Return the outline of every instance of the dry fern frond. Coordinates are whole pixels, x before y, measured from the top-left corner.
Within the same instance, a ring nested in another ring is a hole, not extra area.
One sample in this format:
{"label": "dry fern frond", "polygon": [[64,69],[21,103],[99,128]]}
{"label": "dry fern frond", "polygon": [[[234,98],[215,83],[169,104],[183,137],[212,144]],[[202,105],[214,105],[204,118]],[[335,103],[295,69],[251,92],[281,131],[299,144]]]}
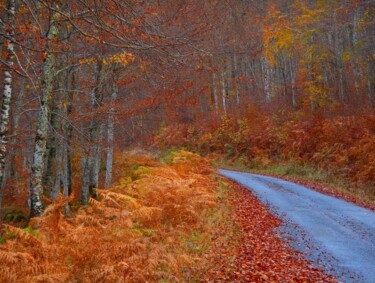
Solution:
{"label": "dry fern frond", "polygon": [[13,270],[13,269],[3,264],[2,265],[0,273],[0,282],[15,283],[19,282],[18,281],[18,277],[17,275]]}
{"label": "dry fern frond", "polygon": [[0,250],[0,261],[2,264],[3,265],[12,264],[10,265],[17,264],[31,264],[35,263],[35,261],[34,257],[30,254],[29,253],[13,252]]}
{"label": "dry fern frond", "polygon": [[93,198],[89,198],[89,203],[91,206],[92,207],[95,209],[99,209],[100,210],[104,208],[105,206],[102,202],[98,201],[97,200]]}
{"label": "dry fern frond", "polygon": [[170,282],[188,281],[191,277],[186,277],[186,271],[192,265],[198,262],[183,242],[182,238],[187,238],[191,231],[203,228],[206,210],[216,204],[216,196],[213,188],[217,185],[215,181],[198,173],[206,166],[204,162],[200,162],[198,156],[184,152],[174,160],[172,166],[163,165],[147,157],[130,157],[125,161],[117,162],[118,166],[127,165],[127,170],[133,167],[129,162],[136,160],[138,166],[152,166],[152,170],[148,171],[143,168],[136,175],[136,179],[125,186],[119,186],[109,190],[96,190],[101,198],[89,200],[90,206],[78,210],[73,218],[66,220],[61,211],[66,199],[59,200],[48,208],[42,217],[32,219],[31,223],[39,228],[37,237],[23,230],[10,226],[5,227],[11,236],[0,248],[0,260],[5,266],[0,272],[0,282],[157,282],[162,280]]}
{"label": "dry fern frond", "polygon": [[92,225],[96,227],[104,228],[104,227],[99,220],[95,217],[94,216],[81,214],[82,215],[77,215],[76,220],[77,218],[78,223],[81,223],[87,225]]}
{"label": "dry fern frond", "polygon": [[16,237],[21,241],[34,245],[41,246],[42,244],[42,242],[40,240],[30,233],[21,229],[10,225],[4,224],[3,225],[4,229],[5,227],[5,233],[8,234],[14,235]]}
{"label": "dry fern frond", "polygon": [[39,275],[31,276],[26,279],[27,282],[34,283],[62,283],[67,282],[67,281],[70,276],[68,273],[62,273],[54,274],[48,273],[50,274],[43,274]]}
{"label": "dry fern frond", "polygon": [[141,207],[133,212],[133,216],[141,221],[147,221],[152,220],[156,222],[161,218],[162,209],[157,207],[147,207],[143,206],[145,207]]}
{"label": "dry fern frond", "polygon": [[116,205],[114,206],[120,208],[124,208],[128,207],[136,209],[140,207],[141,206],[136,199],[132,197],[125,194],[117,193],[110,191],[98,190],[99,193],[102,198],[102,200],[103,204],[111,206],[112,205]]}

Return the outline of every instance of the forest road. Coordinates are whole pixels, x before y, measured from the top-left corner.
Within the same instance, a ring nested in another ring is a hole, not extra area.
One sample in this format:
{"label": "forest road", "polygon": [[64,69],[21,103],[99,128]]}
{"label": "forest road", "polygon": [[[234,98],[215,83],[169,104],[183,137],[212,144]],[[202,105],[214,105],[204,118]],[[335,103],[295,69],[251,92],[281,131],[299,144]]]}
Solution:
{"label": "forest road", "polygon": [[362,282],[375,283],[375,213],[366,209],[336,198],[322,194],[299,185],[276,178],[247,173],[224,170],[219,170],[220,174],[246,187],[258,197],[262,203],[269,207],[272,213],[283,220],[283,225],[277,229],[277,233],[283,238],[290,242],[293,248],[304,253],[311,262],[313,266],[324,270],[329,274],[333,275],[341,282]]}

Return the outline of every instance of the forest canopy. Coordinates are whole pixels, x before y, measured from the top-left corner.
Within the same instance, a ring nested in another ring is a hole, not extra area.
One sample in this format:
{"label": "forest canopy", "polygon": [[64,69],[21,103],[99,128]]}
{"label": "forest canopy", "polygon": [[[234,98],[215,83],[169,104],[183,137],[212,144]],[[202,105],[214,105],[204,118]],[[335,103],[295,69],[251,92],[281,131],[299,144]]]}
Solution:
{"label": "forest canopy", "polygon": [[241,0],[216,1],[179,0],[175,1],[110,0],[106,1],[84,0],[73,1],[43,0],[7,0],[0,3],[0,35],[2,98],[0,130],[0,205],[0,213],[17,200],[25,207],[29,198],[30,216],[41,216],[47,202],[43,199],[55,200],[61,194],[68,198],[73,193],[84,206],[95,193],[94,188],[112,186],[113,156],[133,146],[152,148],[158,147],[189,146],[204,154],[214,151],[255,162],[258,157],[265,163],[282,158],[341,168],[336,174],[361,185],[374,179],[374,165],[371,153],[374,147],[375,63],[374,1],[294,0],[263,1]]}

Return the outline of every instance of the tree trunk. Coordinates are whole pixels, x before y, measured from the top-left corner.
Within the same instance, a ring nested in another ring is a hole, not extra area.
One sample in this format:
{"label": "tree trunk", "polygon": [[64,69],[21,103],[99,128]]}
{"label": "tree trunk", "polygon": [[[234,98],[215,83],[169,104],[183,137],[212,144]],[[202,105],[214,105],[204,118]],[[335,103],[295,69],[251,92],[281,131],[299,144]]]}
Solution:
{"label": "tree trunk", "polygon": [[[107,150],[106,169],[105,188],[107,189],[110,187],[112,179],[113,154],[114,148],[114,110],[113,105],[110,110],[110,112],[108,120],[107,145]],[[118,91],[117,86],[115,81],[113,84],[113,89],[111,99],[112,106],[117,98],[117,93]]]}
{"label": "tree trunk", "polygon": [[[69,155],[68,147],[65,143],[63,146],[63,169],[64,175],[63,173],[63,178],[62,183],[63,181],[63,194],[65,198],[68,198],[70,196],[69,183],[69,169],[68,165],[69,165],[68,161]],[[70,217],[70,207],[68,202],[64,207],[66,217]]]}
{"label": "tree trunk", "polygon": [[292,58],[290,60],[290,66],[289,64],[290,69],[291,85],[292,101],[292,105],[293,109],[295,109],[297,108],[296,91],[296,77],[295,64]]}
{"label": "tree trunk", "polygon": [[[47,141],[46,150],[46,159],[44,168],[43,173],[44,171],[43,180],[43,193],[47,196],[49,196],[51,192],[54,185],[54,172],[56,161],[55,163],[56,155],[56,142],[55,131],[57,131],[59,127],[58,108],[57,103],[58,105],[59,101],[53,101],[52,104],[51,118],[49,123],[53,132],[50,136]],[[57,95],[54,95],[54,98],[57,98]]]}
{"label": "tree trunk", "polygon": [[235,93],[237,106],[238,105],[240,104],[239,84],[238,75],[239,77],[238,70],[238,63],[236,47],[234,47],[233,58],[233,65],[234,69],[233,76],[233,82]]}
{"label": "tree trunk", "polygon": [[266,60],[267,59],[262,58],[261,62],[261,66],[263,75],[263,81],[265,98],[266,102],[270,102],[271,101],[270,88],[270,68]]}
{"label": "tree trunk", "polygon": [[81,162],[83,170],[82,182],[81,201],[82,205],[88,205],[88,202],[90,194],[89,188],[90,176],[89,151],[91,150],[87,149],[85,153],[83,153]]}
{"label": "tree trunk", "polygon": [[222,105],[223,111],[226,116],[227,112],[227,93],[228,87],[227,76],[226,63],[224,60],[223,65],[223,69],[221,73],[222,92]]}
{"label": "tree trunk", "polygon": [[[100,150],[94,143],[98,143],[98,121],[94,118],[90,122],[89,126],[87,151],[84,156],[83,169],[82,188],[81,201],[83,205],[87,205],[89,198],[91,192],[93,188],[98,186],[98,169],[99,169],[98,160],[100,164]],[[97,70],[96,85],[91,95],[92,101],[92,107],[94,112],[98,108],[103,96],[102,95],[102,87],[104,76],[104,68],[103,63],[101,58],[97,58]]]}
{"label": "tree trunk", "polygon": [[58,30],[55,22],[54,15],[52,15],[48,35],[47,57],[46,57],[43,68],[43,77],[41,82],[42,96],[40,100],[40,110],[38,115],[33,160],[31,176],[30,201],[31,199],[30,217],[40,216],[43,212],[43,204],[42,200],[43,190],[42,180],[44,167],[45,163],[46,147],[48,136],[48,124],[51,112],[51,103],[53,95],[53,82],[55,74],[55,69],[56,61],[54,53],[52,51],[51,44],[58,34]]}
{"label": "tree trunk", "polygon": [[14,64],[14,51],[15,29],[14,25],[15,21],[15,0],[8,0],[7,5],[6,34],[7,37],[4,42],[6,46],[6,64],[4,72],[4,83],[2,103],[1,113],[0,130],[0,198],[0,214],[1,212],[2,197],[3,191],[2,185],[3,183],[4,173],[7,151],[8,136],[10,117],[10,111],[12,96],[12,91],[13,73],[12,69]]}
{"label": "tree trunk", "polygon": [[62,177],[63,171],[62,173],[63,167],[62,169],[63,159],[63,146],[62,144],[58,144],[57,146],[56,155],[56,175],[54,179],[54,185],[51,189],[50,196],[51,199],[56,199],[58,198],[61,191],[61,185],[63,181],[63,175]]}
{"label": "tree trunk", "polygon": [[343,102],[345,98],[344,87],[344,70],[341,47],[340,44],[339,40],[340,36],[338,29],[339,29],[337,19],[337,15],[335,11],[334,13],[334,44],[336,59],[337,70],[338,80],[338,89],[339,99],[342,103]]}
{"label": "tree trunk", "polygon": [[92,156],[92,164],[90,174],[90,190],[94,189],[99,187],[99,180],[100,168],[101,160],[102,154],[101,156],[102,146],[102,138],[104,135],[104,123],[101,123],[99,129],[100,130],[96,129],[92,138],[93,142],[97,142],[96,143],[93,147],[94,153]]}
{"label": "tree trunk", "polygon": [[212,75],[212,92],[213,96],[212,98],[215,109],[215,113],[218,114],[219,110],[219,106],[217,90],[217,81],[216,74],[213,70]]}

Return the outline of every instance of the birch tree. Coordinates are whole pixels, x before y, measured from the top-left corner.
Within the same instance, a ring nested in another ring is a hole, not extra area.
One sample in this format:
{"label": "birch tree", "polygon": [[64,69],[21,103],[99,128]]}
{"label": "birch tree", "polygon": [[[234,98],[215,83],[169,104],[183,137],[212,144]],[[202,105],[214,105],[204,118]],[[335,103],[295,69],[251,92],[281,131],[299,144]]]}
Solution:
{"label": "birch tree", "polygon": [[106,167],[105,188],[109,188],[111,184],[112,178],[113,157],[114,145],[114,109],[113,105],[115,101],[117,98],[118,88],[116,82],[113,83],[113,88],[110,102],[111,106],[108,119],[107,140],[107,152]]}
{"label": "birch tree", "polygon": [[[0,186],[2,187],[4,176],[5,163],[6,159],[7,151],[8,136],[10,117],[10,111],[12,96],[12,91],[13,73],[12,69],[14,64],[14,52],[15,30],[15,12],[16,14],[15,0],[7,0],[7,8],[5,37],[4,44],[6,48],[6,54],[4,76],[4,82],[2,104],[1,112],[0,131]],[[2,192],[2,188],[0,188],[0,210],[1,212]]]}
{"label": "birch tree", "polygon": [[[57,21],[55,13],[51,11],[52,13],[47,34],[47,47],[45,55],[45,60],[43,66],[43,76],[41,82],[41,87],[42,93],[40,99],[40,110],[38,114],[33,159],[31,174],[30,201],[31,199],[30,215],[31,217],[40,216],[43,212],[43,204],[42,200],[43,190],[43,182],[42,184],[43,171],[46,159],[46,147],[48,135],[49,121],[51,113],[51,104],[53,96],[53,82],[55,74],[55,69],[56,61],[53,45],[54,40],[58,35]],[[54,5],[55,1],[52,1],[52,5]]]}

